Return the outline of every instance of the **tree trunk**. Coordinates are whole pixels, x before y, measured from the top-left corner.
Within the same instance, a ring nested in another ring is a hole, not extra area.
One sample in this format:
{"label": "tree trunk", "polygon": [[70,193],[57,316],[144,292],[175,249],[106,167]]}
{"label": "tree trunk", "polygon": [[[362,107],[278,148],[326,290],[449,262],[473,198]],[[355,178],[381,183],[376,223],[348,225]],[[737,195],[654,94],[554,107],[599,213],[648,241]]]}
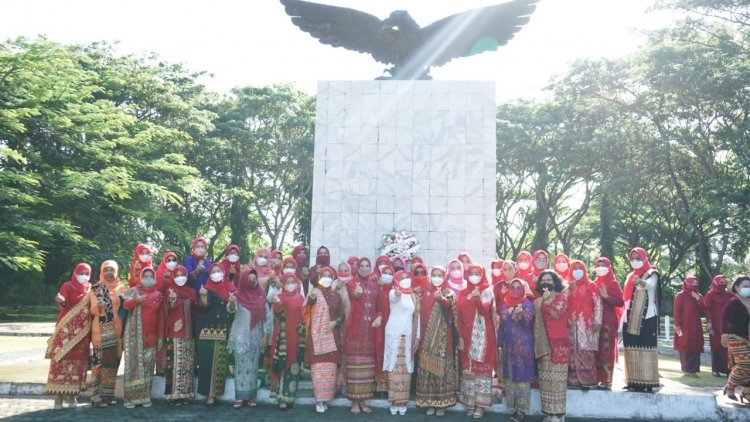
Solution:
{"label": "tree trunk", "polygon": [[600,256],[609,258],[613,266],[615,264],[614,249],[615,236],[614,235],[611,222],[612,218],[612,205],[609,196],[605,188],[601,198],[600,213]]}

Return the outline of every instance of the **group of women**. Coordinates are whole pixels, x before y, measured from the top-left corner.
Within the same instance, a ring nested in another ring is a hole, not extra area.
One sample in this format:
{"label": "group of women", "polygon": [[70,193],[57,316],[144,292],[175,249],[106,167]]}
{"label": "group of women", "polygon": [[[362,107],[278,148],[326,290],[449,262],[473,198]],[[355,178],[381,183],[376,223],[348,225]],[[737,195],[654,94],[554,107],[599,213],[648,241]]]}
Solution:
{"label": "group of women", "polygon": [[[234,361],[235,408],[256,406],[259,372],[269,372],[271,394],[282,410],[293,406],[302,367],[310,368],[317,411],[323,413],[338,390],[347,392],[353,414],[373,412],[365,402],[377,393],[387,394],[392,415],[405,415],[411,391],[415,391],[417,407],[425,408],[428,415],[444,415],[446,409],[461,401],[470,417],[481,418],[493,395],[493,372],[516,422],[523,420],[529,409],[530,388],[539,386],[545,421],[564,420],[567,387],[611,389],[613,368],[617,356],[618,328],[622,319],[627,389],[647,392],[658,385],[656,333],[661,291],[658,273],[650,266],[645,249],[635,248],[628,254],[632,270],[621,290],[607,257],[595,260],[596,279],[591,281],[584,263],[559,254],[550,269],[546,251],[522,252],[513,260],[494,260],[488,269],[475,263],[464,252],[446,266],[427,267],[419,256],[406,259],[381,256],[372,263],[369,258],[352,257],[332,268],[328,248],[320,247],[309,270],[305,245],[298,245],[285,260],[282,251],[259,250],[249,266],[240,266],[240,248],[232,244],[224,250],[222,262],[207,260],[207,240],[198,237],[180,266],[176,253],[167,252],[155,270],[148,246],[136,246],[127,289],[119,279],[115,261],[102,263],[98,283],[89,283],[91,267],[79,263],[55,299],[62,309],[47,352],[51,362],[46,392],[55,395],[55,408],[62,409],[64,396],[75,407],[75,397],[84,387],[90,364],[94,378],[92,405],[99,408],[114,404],[114,383],[121,358],[124,364],[124,406],[149,406],[153,371],[166,377],[165,398],[174,407],[193,400],[193,378],[198,375],[197,390],[211,407],[223,392],[230,365]],[[740,351],[747,347],[747,321],[732,315],[732,323],[717,328],[736,360],[727,389],[749,382],[750,370]],[[730,300],[737,312],[750,310],[743,281],[734,284],[738,294]],[[93,361],[89,360],[89,346],[93,345]]]}

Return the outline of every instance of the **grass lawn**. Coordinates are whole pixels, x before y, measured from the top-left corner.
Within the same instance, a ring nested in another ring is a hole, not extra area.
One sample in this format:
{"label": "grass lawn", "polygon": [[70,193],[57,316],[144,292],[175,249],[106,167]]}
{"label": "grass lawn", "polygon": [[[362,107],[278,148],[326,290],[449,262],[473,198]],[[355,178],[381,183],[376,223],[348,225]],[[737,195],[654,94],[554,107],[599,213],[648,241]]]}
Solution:
{"label": "grass lawn", "polygon": [[46,306],[0,306],[0,322],[55,322],[60,309],[53,305],[48,305]]}
{"label": "grass lawn", "polygon": [[677,358],[661,355],[659,355],[659,371],[661,376],[670,380],[684,384],[693,387],[715,387],[720,388],[724,386],[726,382],[726,377],[713,377],[711,374],[711,366],[701,365],[699,374],[699,378],[687,377],[682,373],[679,359]]}

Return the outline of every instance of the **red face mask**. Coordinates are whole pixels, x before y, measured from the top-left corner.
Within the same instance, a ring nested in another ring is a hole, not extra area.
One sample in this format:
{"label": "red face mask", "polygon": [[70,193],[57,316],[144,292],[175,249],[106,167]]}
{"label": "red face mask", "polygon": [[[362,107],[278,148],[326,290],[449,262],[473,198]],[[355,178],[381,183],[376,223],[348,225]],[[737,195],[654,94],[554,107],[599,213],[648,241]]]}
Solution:
{"label": "red face mask", "polygon": [[522,289],[511,289],[510,292],[511,297],[517,299],[523,296],[524,294],[524,290]]}
{"label": "red face mask", "polygon": [[351,273],[349,272],[338,272],[338,277],[341,278],[347,278],[351,277]]}
{"label": "red face mask", "polygon": [[698,285],[697,283],[693,284],[689,284],[687,285],[687,289],[691,291],[697,291],[699,286]]}

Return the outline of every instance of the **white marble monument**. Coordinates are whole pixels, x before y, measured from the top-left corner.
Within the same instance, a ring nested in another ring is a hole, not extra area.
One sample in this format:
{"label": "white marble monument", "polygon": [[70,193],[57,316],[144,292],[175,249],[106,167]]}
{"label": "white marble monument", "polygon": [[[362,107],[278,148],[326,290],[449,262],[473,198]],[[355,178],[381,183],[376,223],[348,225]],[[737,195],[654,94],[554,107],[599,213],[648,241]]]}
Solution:
{"label": "white marble monument", "polygon": [[329,247],[333,266],[352,255],[377,258],[383,235],[394,230],[406,230],[415,234],[421,245],[420,254],[428,265],[443,265],[463,251],[469,252],[475,262],[486,265],[495,257],[496,161],[496,120],[495,87],[493,82],[435,81],[323,81],[318,84],[316,118],[312,215],[311,255],[322,245]]}

